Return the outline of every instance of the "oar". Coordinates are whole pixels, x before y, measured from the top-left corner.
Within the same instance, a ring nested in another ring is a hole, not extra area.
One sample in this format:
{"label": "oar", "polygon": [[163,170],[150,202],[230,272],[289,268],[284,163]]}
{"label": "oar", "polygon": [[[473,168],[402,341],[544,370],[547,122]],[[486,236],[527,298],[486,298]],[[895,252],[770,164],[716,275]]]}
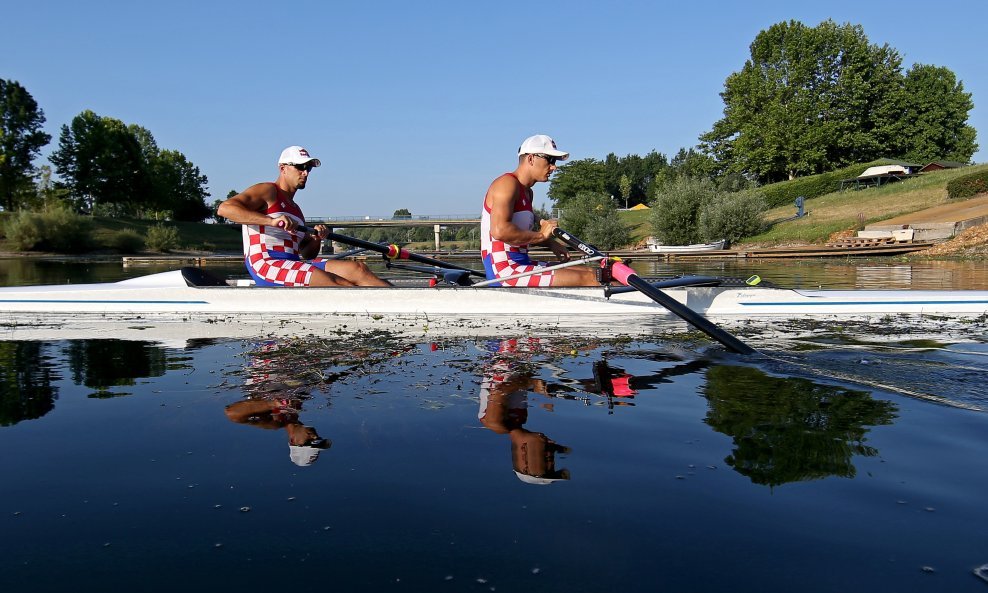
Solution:
{"label": "oar", "polygon": [[[650,284],[638,276],[629,266],[615,259],[612,265],[612,276],[621,283],[634,288],[679,317],[722,344],[729,350],[741,354],[756,354],[755,350],[732,335],[721,329],[707,319]],[[608,257],[604,253],[580,240],[561,229],[557,228],[553,230],[553,235],[567,244],[589,256],[599,256]]]}
{"label": "oar", "polygon": [[[467,272],[472,276],[486,278],[486,274],[481,271],[438,260],[410,252],[393,244],[383,245],[336,233],[330,231],[326,238],[379,253],[389,259],[403,259],[447,269],[457,270]],[[315,235],[316,231],[310,227],[300,226],[297,229],[303,232]]]}

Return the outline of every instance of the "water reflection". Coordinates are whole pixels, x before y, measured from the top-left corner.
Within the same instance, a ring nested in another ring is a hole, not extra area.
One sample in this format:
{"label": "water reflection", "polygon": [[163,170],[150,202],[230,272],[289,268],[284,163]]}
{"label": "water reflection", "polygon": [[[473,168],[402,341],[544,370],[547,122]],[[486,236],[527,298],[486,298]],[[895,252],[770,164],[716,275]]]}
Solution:
{"label": "water reflection", "polygon": [[723,365],[709,368],[702,394],[708,399],[709,409],[704,421],[715,430],[733,438],[734,450],[724,461],[754,483],[772,486],[793,482],[821,479],[829,476],[854,477],[856,472],[852,460],[855,455],[870,457],[878,455],[877,449],[866,444],[866,437],[871,427],[891,424],[896,417],[897,408],[892,402],[872,399],[869,392],[816,383],[806,379],[772,377],[755,368]]}
{"label": "water reflection", "polygon": [[[269,430],[283,430],[289,446],[289,459],[298,467],[308,467],[318,460],[320,453],[331,447],[332,441],[319,435],[317,429],[302,422],[300,417],[306,404],[312,402],[315,394],[326,395],[330,385],[354,375],[375,373],[379,364],[390,361],[409,350],[410,346],[400,344],[386,334],[375,334],[361,341],[361,345],[356,347],[350,341],[319,338],[289,338],[265,340],[251,345],[245,352],[247,363],[242,371],[245,376],[242,386],[245,399],[229,404],[225,409],[226,417],[233,422]],[[331,398],[327,397],[317,404],[329,408],[332,404]]]}
{"label": "water reflection", "polygon": [[30,420],[42,417],[53,409],[58,390],[54,384],[61,379],[58,369],[58,365],[46,351],[46,343],[36,342],[14,341],[16,342],[0,342],[0,426],[11,426],[23,420]]}
{"label": "water reflection", "polygon": [[113,388],[134,386],[138,379],[163,376],[170,366],[177,368],[188,365],[174,359],[170,359],[165,349],[159,345],[148,342],[138,342],[115,340],[79,340],[70,342],[61,350],[67,360],[73,382],[96,390],[88,397],[103,398],[130,395],[130,391],[113,390]]}
{"label": "water reflection", "polygon": [[509,436],[512,467],[519,480],[529,484],[547,485],[558,481],[571,479],[568,469],[556,468],[556,454],[567,454],[570,450],[542,433],[524,427],[528,420],[528,392],[549,396],[545,381],[534,377],[537,367],[532,364],[532,357],[544,350],[541,340],[533,338],[525,340],[505,340],[491,344],[494,355],[484,369],[480,391],[480,406],[478,417],[482,425],[496,434]]}
{"label": "water reflection", "polygon": [[[104,340],[79,340],[64,342],[4,341],[0,345],[0,425],[11,425],[24,420],[37,419],[53,410],[59,391],[57,383],[64,378],[58,369],[66,368],[68,377],[73,383],[95,390],[87,397],[102,398],[130,395],[130,390],[122,391],[117,388],[135,386],[140,379],[163,376],[167,370],[189,368],[189,355],[170,354],[163,346],[150,342],[137,342],[108,339]],[[190,350],[210,343],[201,341],[190,345]]]}

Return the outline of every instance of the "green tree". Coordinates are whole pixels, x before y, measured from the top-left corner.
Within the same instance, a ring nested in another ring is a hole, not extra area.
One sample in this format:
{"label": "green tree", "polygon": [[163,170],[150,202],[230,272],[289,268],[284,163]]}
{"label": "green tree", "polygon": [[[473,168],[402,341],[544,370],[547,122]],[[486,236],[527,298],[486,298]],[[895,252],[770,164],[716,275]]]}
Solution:
{"label": "green tree", "polygon": [[395,210],[392,217],[396,219],[401,218],[406,218],[410,219],[412,215],[409,209],[405,208],[402,208]]}
{"label": "green tree", "polygon": [[697,223],[700,240],[711,242],[723,239],[733,243],[744,237],[756,235],[766,227],[762,217],[767,208],[765,198],[756,190],[736,192],[721,192],[716,195],[700,209]]}
{"label": "green tree", "polygon": [[196,222],[201,222],[213,213],[204,201],[210,194],[205,190],[208,180],[195,165],[188,161],[182,153],[172,150],[162,150],[155,155],[150,163],[153,197],[152,203],[158,208],[171,211],[174,220]]}
{"label": "green tree", "polygon": [[629,207],[628,201],[629,201],[631,193],[631,183],[630,179],[626,174],[622,174],[622,175],[619,181],[619,188],[621,199],[623,200],[625,208]]}
{"label": "green tree", "polygon": [[902,158],[924,164],[933,160],[969,161],[979,147],[975,142],[976,130],[967,123],[969,113],[974,106],[970,93],[965,92],[963,85],[949,69],[935,66],[915,64],[906,74],[904,81],[904,92],[901,97],[900,117],[895,128],[895,138],[898,148],[897,152]]}
{"label": "green tree", "polygon": [[652,204],[650,219],[653,236],[660,242],[670,245],[685,245],[698,243],[703,240],[698,224],[701,211],[717,196],[716,186],[708,179],[692,179],[683,177],[670,182],[658,192]]}
{"label": "green tree", "polygon": [[559,226],[574,235],[602,249],[610,249],[626,245],[630,240],[630,232],[621,222],[616,212],[614,204],[609,195],[597,192],[582,192],[568,203],[559,221]]}
{"label": "green tree", "polygon": [[46,120],[44,114],[30,94],[18,82],[0,79],[0,207],[7,211],[12,211],[20,207],[21,196],[30,191],[35,170],[32,161],[52,137],[41,129]]}
{"label": "green tree", "polygon": [[892,144],[902,91],[901,56],[891,47],[870,44],[861,27],[849,24],[839,25],[828,19],[816,27],[809,27],[796,21],[776,24],[758,34],[750,47],[750,57],[741,70],[728,76],[722,96],[725,105],[724,117],[700,138],[702,149],[723,164],[726,172],[748,175],[766,183],[827,171],[856,162],[870,161],[883,156]]}
{"label": "green tree", "polygon": [[576,197],[580,192],[607,193],[606,184],[606,170],[605,163],[592,158],[588,158],[567,163],[561,166],[552,177],[547,194],[554,203],[556,207],[565,208],[568,202]]}
{"label": "green tree", "polygon": [[71,124],[62,126],[58,149],[49,157],[59,175],[66,183],[80,210],[92,212],[98,204],[107,205],[115,212],[133,214],[149,203],[152,196],[151,178],[144,157],[145,148],[131,130],[118,119],[100,116],[87,109],[72,120]]}

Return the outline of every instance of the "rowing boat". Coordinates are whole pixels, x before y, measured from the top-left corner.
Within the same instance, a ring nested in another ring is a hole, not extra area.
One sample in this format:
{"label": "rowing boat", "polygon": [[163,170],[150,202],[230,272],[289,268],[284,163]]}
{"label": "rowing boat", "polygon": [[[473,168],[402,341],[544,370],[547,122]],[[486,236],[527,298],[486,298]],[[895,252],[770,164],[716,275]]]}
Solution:
{"label": "rowing boat", "polygon": [[724,250],[726,242],[725,238],[718,241],[707,243],[684,245],[666,245],[652,241],[647,242],[647,246],[650,252],[656,253],[677,254]]}
{"label": "rowing boat", "polygon": [[[513,317],[570,316],[602,320],[630,315],[668,316],[670,311],[639,292],[621,292],[604,287],[546,288],[472,287],[412,280],[394,287],[308,288],[268,288],[216,280],[198,268],[185,268],[112,283],[8,287],[0,289],[0,314],[7,323],[25,323],[34,318],[61,318],[81,316],[115,321],[144,315],[160,319],[207,319],[225,315],[306,318],[364,315],[377,316],[402,315],[428,317],[459,316]],[[964,318],[975,318],[988,314],[988,290],[802,290],[755,286],[729,286],[711,279],[706,286],[681,286],[662,289],[666,295],[709,318],[801,318],[807,316],[853,317],[910,314]]]}

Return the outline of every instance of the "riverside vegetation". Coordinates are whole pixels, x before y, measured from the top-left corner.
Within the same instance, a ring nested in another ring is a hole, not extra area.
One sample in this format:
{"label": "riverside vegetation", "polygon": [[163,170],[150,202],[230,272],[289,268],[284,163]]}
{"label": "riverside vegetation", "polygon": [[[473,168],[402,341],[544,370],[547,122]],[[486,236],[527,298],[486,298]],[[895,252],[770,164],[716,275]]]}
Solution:
{"label": "riverside vegetation", "polygon": [[[220,253],[240,253],[241,235],[237,225],[145,220],[79,215],[62,208],[55,207],[37,212],[0,213],[0,251],[8,253],[129,253],[186,251]],[[736,244],[765,246],[822,244],[836,234],[857,230],[868,224],[962,199],[948,197],[948,186],[977,187],[988,175],[988,164],[932,172],[900,182],[869,189],[831,192],[805,200],[805,208],[809,215],[794,220],[795,207],[791,204],[767,209],[760,215],[765,231],[736,240]],[[641,246],[647,237],[654,234],[653,222],[663,214],[654,207],[650,210],[627,210],[614,213],[626,240],[617,247],[633,248]],[[976,228],[965,234],[964,249],[978,251],[980,243],[975,237],[985,235],[984,245],[988,245],[988,232],[978,233]],[[429,242],[414,242],[412,248],[429,248]],[[779,191],[773,184],[760,189],[766,192]],[[935,254],[946,255],[950,250],[939,249]],[[471,247],[468,243],[459,242],[458,247]],[[582,217],[570,216],[574,224]]]}

